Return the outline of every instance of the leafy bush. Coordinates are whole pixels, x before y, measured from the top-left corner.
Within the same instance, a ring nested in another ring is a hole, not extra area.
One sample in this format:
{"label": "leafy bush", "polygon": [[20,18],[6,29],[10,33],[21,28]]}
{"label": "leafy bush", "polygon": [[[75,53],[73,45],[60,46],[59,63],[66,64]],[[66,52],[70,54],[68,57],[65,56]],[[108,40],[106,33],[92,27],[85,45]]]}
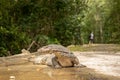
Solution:
{"label": "leafy bush", "polygon": [[16,54],[20,53],[20,50],[23,48],[27,48],[29,43],[30,43],[31,40],[30,39],[24,32],[19,31],[18,27],[11,26],[10,28],[6,28],[1,26],[0,29],[0,42],[1,40],[0,45],[1,43],[0,48],[0,56],[4,56]]}

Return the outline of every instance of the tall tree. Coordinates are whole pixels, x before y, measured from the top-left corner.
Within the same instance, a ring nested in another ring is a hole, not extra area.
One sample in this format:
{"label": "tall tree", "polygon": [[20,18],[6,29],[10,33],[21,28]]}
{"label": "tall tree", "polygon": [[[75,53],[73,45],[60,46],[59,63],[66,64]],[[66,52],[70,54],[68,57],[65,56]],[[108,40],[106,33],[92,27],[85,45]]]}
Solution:
{"label": "tall tree", "polygon": [[[38,44],[42,46],[49,43],[60,43],[64,45],[68,45],[71,44],[72,39],[74,31],[73,31],[75,27],[80,27],[80,24],[83,13],[82,15],[80,15],[83,10],[85,9],[86,5],[85,6],[85,1],[81,0],[11,0],[0,0],[0,23],[0,38],[2,41],[0,44],[2,44],[0,47],[2,52],[1,53],[8,51],[12,52],[13,53],[19,52],[22,47],[23,49],[27,45],[30,44],[30,41],[35,40]],[[9,43],[7,42],[10,36],[12,36],[12,37]],[[22,46],[21,42],[24,42],[22,43],[26,45],[25,46]],[[75,31],[78,33],[79,33],[79,31]],[[12,48],[9,47],[13,46],[12,47]],[[13,44],[14,42],[14,46]],[[4,47],[4,51],[3,49]],[[13,49],[14,48],[16,49]]]}
{"label": "tall tree", "polygon": [[120,4],[119,6],[120,2],[119,0],[112,0],[108,3],[111,5],[111,9],[110,16],[107,18],[106,25],[105,25],[107,30],[108,30],[107,34],[109,35],[106,37],[109,37],[107,40],[108,43],[112,43],[110,42],[115,43],[120,43],[120,36],[119,38],[120,34],[119,32],[120,30],[120,22],[119,24],[120,20]]}

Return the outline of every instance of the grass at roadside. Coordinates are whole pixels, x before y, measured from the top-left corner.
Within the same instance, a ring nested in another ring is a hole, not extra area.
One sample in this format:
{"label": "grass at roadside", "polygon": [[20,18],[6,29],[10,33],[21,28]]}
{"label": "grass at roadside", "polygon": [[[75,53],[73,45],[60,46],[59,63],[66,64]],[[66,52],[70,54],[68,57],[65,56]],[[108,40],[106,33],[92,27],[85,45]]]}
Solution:
{"label": "grass at roadside", "polygon": [[86,44],[82,45],[75,45],[77,46],[73,45],[68,46],[68,50],[69,49],[72,51],[116,51],[114,52],[120,51],[120,45],[118,44],[93,44],[91,45]]}

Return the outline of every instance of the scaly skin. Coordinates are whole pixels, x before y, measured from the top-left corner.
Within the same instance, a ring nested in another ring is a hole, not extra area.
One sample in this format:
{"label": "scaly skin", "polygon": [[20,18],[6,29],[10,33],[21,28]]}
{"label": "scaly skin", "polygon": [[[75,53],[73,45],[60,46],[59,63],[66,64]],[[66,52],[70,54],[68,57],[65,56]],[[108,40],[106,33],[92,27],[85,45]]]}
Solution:
{"label": "scaly skin", "polygon": [[[53,45],[43,46],[42,48],[38,49],[38,53],[41,54],[54,54],[56,59],[53,61],[58,63],[57,64],[58,65],[59,63],[59,66],[64,67],[71,67],[79,64],[79,61],[76,56],[72,53],[66,48],[64,46],[52,44]],[[56,64],[52,64],[55,66]]]}

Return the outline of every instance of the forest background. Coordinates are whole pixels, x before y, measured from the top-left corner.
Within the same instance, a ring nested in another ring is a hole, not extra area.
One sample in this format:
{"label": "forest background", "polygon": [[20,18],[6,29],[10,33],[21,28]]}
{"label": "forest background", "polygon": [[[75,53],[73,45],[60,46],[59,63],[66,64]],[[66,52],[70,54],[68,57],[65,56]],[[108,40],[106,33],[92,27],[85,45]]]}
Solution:
{"label": "forest background", "polygon": [[32,42],[35,41],[36,45],[32,46],[31,51],[34,51],[38,48],[45,45],[50,44],[60,44],[66,46],[73,44],[80,45],[87,44],[88,42],[88,37],[91,32],[93,32],[95,37],[94,42],[95,43],[102,43],[107,44],[109,43],[120,44],[120,0],[0,0],[0,56],[6,56],[20,53],[21,49],[25,48],[26,50]]}

